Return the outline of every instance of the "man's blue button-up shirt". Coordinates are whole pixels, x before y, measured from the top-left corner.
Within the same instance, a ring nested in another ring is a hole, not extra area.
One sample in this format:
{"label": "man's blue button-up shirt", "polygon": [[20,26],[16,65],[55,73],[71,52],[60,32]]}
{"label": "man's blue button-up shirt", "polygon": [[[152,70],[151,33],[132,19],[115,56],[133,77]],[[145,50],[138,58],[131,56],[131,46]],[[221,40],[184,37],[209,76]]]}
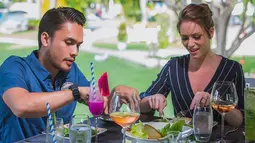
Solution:
{"label": "man's blue button-up shirt", "polygon": [[[14,87],[18,87],[23,88],[30,92],[51,92],[60,90],[62,85],[66,82],[71,82],[76,84],[80,86],[89,86],[90,84],[88,80],[84,76],[79,69],[75,63],[73,63],[70,72],[61,72],[56,76],[55,85],[55,89],[52,88],[51,74],[42,66],[36,56],[37,51],[33,51],[30,55],[24,58],[13,56],[10,57],[4,61],[0,68],[0,96],[2,97],[4,92],[9,89]],[[46,126],[46,121],[47,117],[37,118],[20,118],[14,115],[13,113],[3,100],[3,98],[0,98],[0,143],[10,143],[42,133]],[[64,123],[68,123],[69,119],[72,115],[75,109],[77,101],[76,103],[75,101],[70,104],[65,106],[56,112],[57,117],[61,117],[64,119]]]}

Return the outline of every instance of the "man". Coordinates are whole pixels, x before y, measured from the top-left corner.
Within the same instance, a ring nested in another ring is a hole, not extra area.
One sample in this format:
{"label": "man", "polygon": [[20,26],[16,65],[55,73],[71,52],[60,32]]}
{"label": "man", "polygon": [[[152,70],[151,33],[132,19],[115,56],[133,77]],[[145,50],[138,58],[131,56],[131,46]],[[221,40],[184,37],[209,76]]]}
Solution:
{"label": "man", "polygon": [[[82,13],[72,8],[64,7],[51,9],[45,13],[40,22],[38,35],[39,49],[34,51],[28,56],[24,58],[12,56],[5,60],[0,69],[0,97],[0,142],[10,143],[39,134],[45,129],[47,116],[46,103],[49,102],[52,112],[56,112],[56,117],[62,117],[66,124],[72,115],[76,106],[77,100],[82,100],[87,104],[90,83],[84,76],[74,62],[75,58],[78,54],[79,48],[83,41],[83,26],[86,20]],[[61,87],[66,83],[73,83],[73,85],[67,87],[69,90],[61,90]]]}

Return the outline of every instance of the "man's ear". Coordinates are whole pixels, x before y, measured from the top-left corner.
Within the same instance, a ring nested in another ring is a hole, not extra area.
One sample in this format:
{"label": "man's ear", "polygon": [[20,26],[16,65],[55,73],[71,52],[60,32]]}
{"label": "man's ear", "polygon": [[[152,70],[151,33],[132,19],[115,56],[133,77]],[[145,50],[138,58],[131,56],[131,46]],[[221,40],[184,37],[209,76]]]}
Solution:
{"label": "man's ear", "polygon": [[47,47],[49,45],[50,41],[50,37],[48,33],[47,32],[43,32],[41,35],[41,38],[42,46]]}

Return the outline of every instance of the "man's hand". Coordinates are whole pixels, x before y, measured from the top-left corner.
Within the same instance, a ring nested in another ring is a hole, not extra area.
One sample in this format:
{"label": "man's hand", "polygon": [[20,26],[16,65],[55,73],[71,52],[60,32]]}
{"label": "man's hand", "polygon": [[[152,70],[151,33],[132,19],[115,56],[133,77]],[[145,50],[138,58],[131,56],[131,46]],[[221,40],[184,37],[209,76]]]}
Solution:
{"label": "man's hand", "polygon": [[208,92],[200,91],[198,93],[197,91],[194,97],[190,106],[190,109],[193,110],[196,104],[197,101],[200,105],[200,106],[204,107],[202,106],[206,106],[210,104],[210,94]]}
{"label": "man's hand", "polygon": [[84,104],[88,105],[89,97],[90,87],[79,87],[79,89],[81,101],[83,101]]}
{"label": "man's hand", "polygon": [[163,111],[167,104],[165,96],[161,94],[155,94],[155,95],[144,97],[149,99],[146,100],[150,103],[149,104],[150,108],[158,111],[160,116],[164,115],[163,114]]}

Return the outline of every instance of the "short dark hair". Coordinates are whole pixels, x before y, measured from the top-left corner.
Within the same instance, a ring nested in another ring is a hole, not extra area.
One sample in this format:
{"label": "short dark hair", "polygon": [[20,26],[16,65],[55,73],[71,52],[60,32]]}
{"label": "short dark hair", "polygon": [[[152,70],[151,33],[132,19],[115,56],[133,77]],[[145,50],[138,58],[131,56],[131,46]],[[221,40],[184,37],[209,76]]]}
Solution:
{"label": "short dark hair", "polygon": [[73,8],[67,7],[60,7],[56,8],[53,8],[47,11],[43,16],[41,20],[39,25],[38,38],[38,43],[39,49],[41,48],[42,44],[41,39],[41,35],[43,32],[47,32],[51,38],[52,37],[53,37],[56,31],[60,29],[61,29],[61,25],[67,22],[74,22],[82,26],[83,27],[86,21],[86,19],[84,15],[79,11]]}
{"label": "short dark hair", "polygon": [[183,21],[187,21],[186,20],[195,22],[205,29],[206,32],[209,38],[211,38],[210,33],[209,31],[211,27],[214,27],[214,23],[212,18],[213,14],[213,13],[207,4],[203,3],[201,4],[190,4],[188,5],[180,12],[178,21],[177,26],[178,31],[180,34],[180,26]]}

